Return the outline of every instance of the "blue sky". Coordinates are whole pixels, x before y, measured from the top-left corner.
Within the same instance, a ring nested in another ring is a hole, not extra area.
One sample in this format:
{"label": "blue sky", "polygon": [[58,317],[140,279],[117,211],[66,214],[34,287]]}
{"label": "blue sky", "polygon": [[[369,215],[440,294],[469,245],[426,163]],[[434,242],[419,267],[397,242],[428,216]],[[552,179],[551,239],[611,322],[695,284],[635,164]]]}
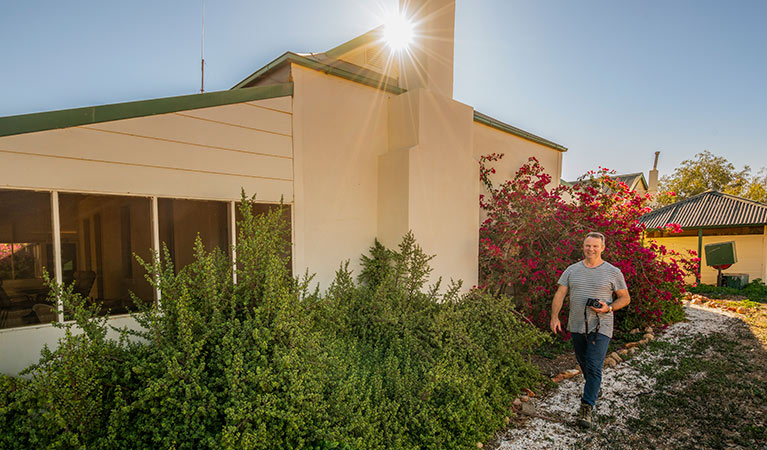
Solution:
{"label": "blue sky", "polygon": [[[564,156],[563,177],[568,180],[600,165],[625,173],[649,170],[655,150],[661,150],[660,166],[661,176],[704,149],[725,157],[739,168],[748,163],[755,171],[767,163],[767,1],[643,0],[457,0],[454,97],[482,112],[562,144],[570,149]],[[20,1],[0,1],[0,39],[3,57],[0,66],[0,116],[195,93],[200,84],[200,0],[138,0],[123,2],[102,0]],[[327,50],[378,25],[382,5],[391,7],[395,0],[337,0],[265,2],[238,0],[206,0],[205,29],[206,91],[225,90],[287,50],[302,52]]]}

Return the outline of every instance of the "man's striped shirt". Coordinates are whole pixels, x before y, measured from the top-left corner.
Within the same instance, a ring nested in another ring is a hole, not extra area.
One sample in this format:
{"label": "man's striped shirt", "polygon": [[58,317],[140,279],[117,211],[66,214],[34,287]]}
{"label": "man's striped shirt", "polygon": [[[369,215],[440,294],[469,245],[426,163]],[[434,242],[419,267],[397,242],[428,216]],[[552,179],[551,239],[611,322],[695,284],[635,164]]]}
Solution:
{"label": "man's striped shirt", "polygon": [[606,261],[594,268],[587,267],[582,260],[566,268],[559,279],[558,284],[568,287],[570,302],[570,308],[567,326],[568,331],[578,333],[585,333],[584,320],[584,308],[588,319],[588,333],[593,332],[599,323],[599,333],[612,338],[613,331],[614,316],[612,312],[597,314],[590,308],[586,308],[586,302],[588,298],[598,299],[603,303],[611,304],[613,300],[613,293],[619,290],[627,289],[625,278],[619,269]]}

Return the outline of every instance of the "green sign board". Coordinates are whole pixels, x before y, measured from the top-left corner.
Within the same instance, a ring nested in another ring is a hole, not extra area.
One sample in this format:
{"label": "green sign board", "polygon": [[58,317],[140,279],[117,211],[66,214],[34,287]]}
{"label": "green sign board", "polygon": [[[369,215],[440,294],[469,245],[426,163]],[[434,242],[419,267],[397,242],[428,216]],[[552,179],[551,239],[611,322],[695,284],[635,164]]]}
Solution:
{"label": "green sign board", "polygon": [[737,262],[737,259],[734,240],[729,242],[724,242],[705,245],[705,251],[706,265],[711,266],[715,266],[733,264]]}

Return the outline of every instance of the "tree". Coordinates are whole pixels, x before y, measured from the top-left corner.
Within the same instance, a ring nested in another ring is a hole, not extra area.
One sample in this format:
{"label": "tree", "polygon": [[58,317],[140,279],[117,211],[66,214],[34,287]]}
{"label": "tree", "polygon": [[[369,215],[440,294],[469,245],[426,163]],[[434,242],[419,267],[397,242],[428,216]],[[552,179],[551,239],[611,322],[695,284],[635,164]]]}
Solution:
{"label": "tree", "polygon": [[[661,193],[675,193],[675,195],[659,195],[656,201],[662,206],[685,199],[712,189],[729,194],[741,196],[759,201],[767,200],[767,175],[751,177],[750,173],[751,169],[747,164],[742,170],[738,170],[726,158],[712,154],[708,149],[695,155],[695,159],[683,161],[673,174],[662,177],[659,189]],[[764,168],[760,173],[760,175],[764,173]]]}
{"label": "tree", "polygon": [[747,188],[743,194],[744,197],[757,201],[767,203],[767,168],[762,168],[757,175],[752,178]]}
{"label": "tree", "polygon": [[[631,305],[617,313],[616,324],[624,330],[662,323],[672,323],[684,317],[679,294],[685,290],[684,278],[697,265],[696,255],[682,255],[652,241],[643,241],[644,226],[638,219],[648,211],[649,194],[640,195],[612,176],[609,170],[603,168],[588,173],[574,186],[550,187],[551,178],[536,159],[532,158],[518,170],[514,177],[497,186],[493,184],[488,175],[493,172],[491,163],[500,159],[503,154],[492,154],[480,157],[480,176],[488,195],[480,195],[480,205],[487,216],[480,228],[480,287],[491,292],[511,295],[515,305],[530,321],[543,329],[548,330],[551,302],[559,276],[571,264],[581,259],[583,237],[589,231],[601,231],[608,240],[604,258],[622,270],[632,298]],[[678,224],[668,224],[668,231],[674,233],[682,232]]]}

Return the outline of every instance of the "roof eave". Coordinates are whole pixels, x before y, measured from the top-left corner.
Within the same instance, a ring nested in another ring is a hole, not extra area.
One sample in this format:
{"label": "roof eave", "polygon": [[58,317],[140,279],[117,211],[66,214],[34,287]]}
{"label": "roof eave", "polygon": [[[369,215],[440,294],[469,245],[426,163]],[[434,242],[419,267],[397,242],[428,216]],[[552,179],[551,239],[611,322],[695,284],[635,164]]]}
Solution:
{"label": "roof eave", "polygon": [[406,89],[400,87],[394,84],[392,80],[382,75],[378,78],[374,78],[350,72],[334,66],[319,62],[292,52],[286,52],[286,53],[257,71],[244,80],[233,87],[230,90],[240,89],[249,84],[254,82],[280,67],[284,64],[293,63],[304,67],[322,72],[392,93],[399,94],[406,92]]}
{"label": "roof eave", "polygon": [[326,56],[336,59],[340,56],[368,44],[378,41],[382,39],[384,26],[382,25],[339,45],[325,52]]}
{"label": "roof eave", "polygon": [[65,128],[96,123],[176,112],[272,98],[290,96],[293,92],[293,83],[261,86],[233,91],[229,90],[137,101],[27,114],[4,117],[0,117],[0,137],[48,130]]}
{"label": "roof eave", "polygon": [[517,136],[536,143],[552,148],[561,152],[565,152],[569,149],[561,145],[508,124],[507,124],[475,110],[474,113],[474,121],[478,122],[491,127]]}
{"label": "roof eave", "polygon": [[[755,223],[739,223],[719,225],[688,226],[680,226],[684,230],[712,229],[717,229],[739,227],[764,226],[767,225],[767,223],[759,222]],[[666,227],[655,227],[651,228],[647,227],[645,231],[652,231],[661,230]]]}

